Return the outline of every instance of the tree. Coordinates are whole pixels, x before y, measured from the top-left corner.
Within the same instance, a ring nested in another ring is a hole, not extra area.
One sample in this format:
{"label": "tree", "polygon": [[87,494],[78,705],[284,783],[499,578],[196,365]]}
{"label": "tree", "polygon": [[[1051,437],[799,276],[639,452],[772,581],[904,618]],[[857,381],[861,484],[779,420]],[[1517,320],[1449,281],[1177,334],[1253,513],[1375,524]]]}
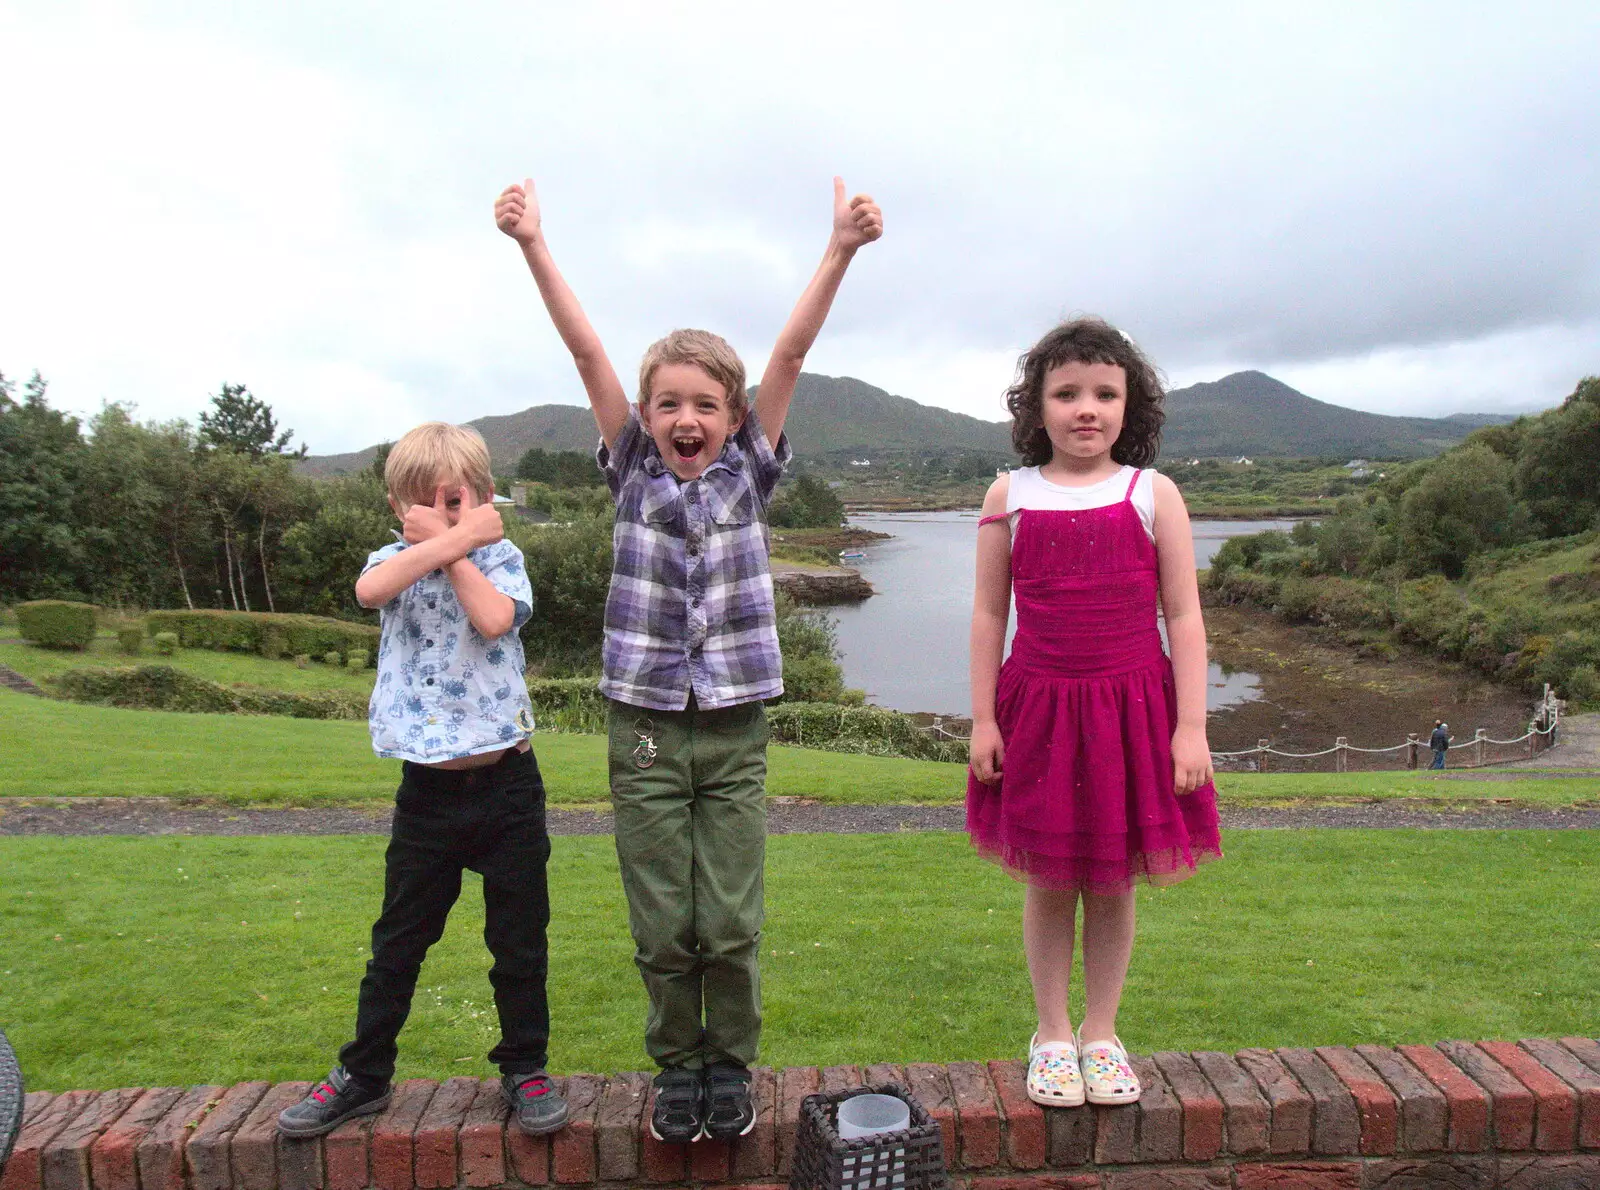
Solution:
{"label": "tree", "polygon": [[1521,455],[1516,464],[1515,484],[1518,497],[1527,504],[1546,535],[1558,537],[1579,532],[1592,526],[1600,509],[1600,469],[1595,465],[1600,456],[1600,376],[1585,378],[1560,407],[1532,420],[1523,434]]}
{"label": "tree", "polygon": [[206,446],[245,453],[257,459],[265,455],[289,454],[295,458],[304,458],[308,451],[304,443],[297,452],[286,451],[286,447],[294,432],[288,429],[279,432],[271,407],[250,393],[246,386],[224,383],[220,392],[212,397],[212,411],[200,413],[200,441]]}
{"label": "tree", "polygon": [[1514,543],[1525,531],[1527,513],[1513,500],[1509,462],[1486,446],[1475,444],[1458,448],[1432,462],[1402,497],[1397,525],[1402,561],[1414,575],[1441,573],[1452,579],[1461,577],[1468,559],[1474,554]]}
{"label": "tree", "polygon": [[838,528],[844,517],[844,506],[836,493],[823,482],[807,474],[803,474],[770,505],[768,519],[772,526],[784,528]]}
{"label": "tree", "polygon": [[0,374],[0,599],[17,600],[83,593],[79,585],[84,573],[83,539],[76,520],[75,497],[83,450],[79,420],[47,407],[47,383],[36,370],[26,385],[24,402],[14,401],[14,385]]}
{"label": "tree", "polygon": [[369,553],[393,541],[398,522],[388,506],[382,478],[365,469],[352,475],[317,482],[310,496],[315,507],[283,532],[278,569],[280,590],[286,609],[325,615],[352,617],[369,615],[355,602],[354,587]]}

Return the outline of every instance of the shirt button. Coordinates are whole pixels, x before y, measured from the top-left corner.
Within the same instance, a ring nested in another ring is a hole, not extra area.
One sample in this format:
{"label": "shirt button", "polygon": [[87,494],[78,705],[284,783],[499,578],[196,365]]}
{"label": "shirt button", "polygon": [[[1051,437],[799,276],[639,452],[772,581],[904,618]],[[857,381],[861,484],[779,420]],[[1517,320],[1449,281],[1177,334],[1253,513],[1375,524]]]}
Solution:
{"label": "shirt button", "polygon": [[698,597],[691,600],[691,607],[698,609],[701,605],[701,601]]}
{"label": "shirt button", "polygon": [[431,677],[426,680],[426,685],[431,686],[435,685],[435,680]]}
{"label": "shirt button", "polygon": [[435,609],[437,605],[435,601],[430,600],[427,605],[429,609]]}
{"label": "shirt button", "polygon": [[425,642],[425,647],[433,647],[435,642],[431,639],[427,639]]}

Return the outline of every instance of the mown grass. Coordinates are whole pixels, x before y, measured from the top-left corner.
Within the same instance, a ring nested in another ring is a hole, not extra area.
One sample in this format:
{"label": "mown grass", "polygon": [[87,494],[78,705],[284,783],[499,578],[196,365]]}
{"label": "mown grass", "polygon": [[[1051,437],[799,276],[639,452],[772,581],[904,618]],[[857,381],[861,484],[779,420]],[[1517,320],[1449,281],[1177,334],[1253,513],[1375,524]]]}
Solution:
{"label": "mown grass", "polygon": [[[1174,889],[1141,891],[1141,929],[1118,1030],[1135,1050],[1396,1042],[1587,1033],[1600,1016],[1600,943],[1592,910],[1600,891],[1594,832],[1230,831],[1226,857]],[[0,900],[0,1016],[33,1089],[318,1077],[350,1030],[371,920],[381,899],[383,838],[237,838],[0,838],[6,893]],[[950,834],[784,836],[769,841],[767,927],[763,936],[764,1060],[778,1065],[983,1059],[1021,1054],[1033,1023],[1020,946],[1020,887]],[[644,1069],[643,1006],[610,839],[561,837],[551,859],[553,1064],[558,1071]],[[477,882],[470,880],[444,939],[429,958],[401,1049],[401,1077],[484,1073],[495,1032]]]}
{"label": "mown grass", "polygon": [[[0,691],[0,711],[7,728],[0,736],[0,797],[155,796],[209,798],[237,804],[330,805],[388,799],[398,780],[398,763],[374,759],[365,724],[266,717],[206,715],[127,710],[65,703]],[[1600,780],[1530,777],[1507,780],[1473,781],[1412,773],[1367,774],[1222,774],[1217,783],[1224,802],[1251,803],[1300,800],[1422,798],[1468,803],[1495,799],[1556,806],[1583,803],[1600,798]],[[811,798],[830,804],[941,804],[961,802],[966,786],[962,765],[772,745],[769,751],[769,795]],[[552,805],[598,804],[609,800],[604,738],[540,732],[534,741]]]}
{"label": "mown grass", "polygon": [[[374,758],[365,723],[137,711],[66,703],[0,691],[0,713],[7,728],[0,735],[0,796],[159,796],[212,798],[239,804],[323,805],[389,799],[398,781],[398,763]],[[961,767],[916,760],[832,753],[775,745],[769,751],[768,792],[775,796],[806,796],[834,802],[909,803],[952,800],[965,791]],[[551,804],[574,805],[606,802],[609,798],[604,737],[539,733],[535,745]]]}

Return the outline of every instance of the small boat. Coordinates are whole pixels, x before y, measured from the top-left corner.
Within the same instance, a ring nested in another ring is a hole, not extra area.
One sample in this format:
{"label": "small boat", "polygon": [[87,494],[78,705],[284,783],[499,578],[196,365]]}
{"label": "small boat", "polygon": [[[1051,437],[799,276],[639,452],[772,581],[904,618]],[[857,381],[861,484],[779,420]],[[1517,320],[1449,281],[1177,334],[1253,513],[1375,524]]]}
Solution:
{"label": "small boat", "polygon": [[866,556],[864,551],[858,550],[851,551],[848,550],[840,552],[840,559],[845,560],[861,559]]}

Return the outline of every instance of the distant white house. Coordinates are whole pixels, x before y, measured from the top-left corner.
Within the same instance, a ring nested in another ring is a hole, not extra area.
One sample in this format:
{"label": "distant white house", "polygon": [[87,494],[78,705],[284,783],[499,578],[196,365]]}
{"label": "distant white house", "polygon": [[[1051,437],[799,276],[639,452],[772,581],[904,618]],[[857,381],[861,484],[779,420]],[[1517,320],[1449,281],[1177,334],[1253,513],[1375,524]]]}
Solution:
{"label": "distant white house", "polygon": [[1253,460],[1245,456],[1240,456],[1234,461],[1238,465],[1253,466]]}
{"label": "distant white house", "polygon": [[857,460],[852,460],[850,465],[857,467],[866,467],[871,465],[871,464],[869,459],[861,459]]}

